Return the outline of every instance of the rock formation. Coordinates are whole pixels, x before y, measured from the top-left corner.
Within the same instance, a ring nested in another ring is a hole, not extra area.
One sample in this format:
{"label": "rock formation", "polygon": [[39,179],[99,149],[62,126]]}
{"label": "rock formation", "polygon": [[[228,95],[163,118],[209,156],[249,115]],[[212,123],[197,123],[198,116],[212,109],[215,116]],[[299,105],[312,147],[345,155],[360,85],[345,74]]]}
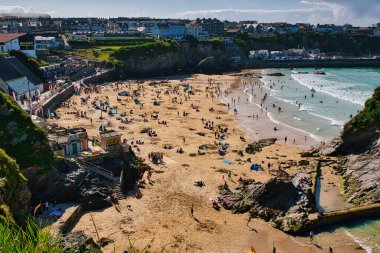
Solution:
{"label": "rock formation", "polygon": [[365,108],[349,121],[345,126],[340,136],[332,141],[323,151],[324,154],[332,156],[338,156],[342,159],[340,163],[336,168],[337,171],[343,174],[344,184],[344,192],[348,201],[359,205],[376,203],[380,203],[380,111],[380,87],[375,90],[373,97],[366,101]]}

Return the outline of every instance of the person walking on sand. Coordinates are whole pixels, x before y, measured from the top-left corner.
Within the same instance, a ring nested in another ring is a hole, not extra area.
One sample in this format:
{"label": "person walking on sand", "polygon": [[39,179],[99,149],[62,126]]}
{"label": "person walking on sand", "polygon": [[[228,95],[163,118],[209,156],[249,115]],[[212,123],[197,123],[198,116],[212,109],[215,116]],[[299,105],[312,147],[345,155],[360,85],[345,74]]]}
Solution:
{"label": "person walking on sand", "polygon": [[333,253],[333,251],[332,247],[329,247],[329,253]]}
{"label": "person walking on sand", "polygon": [[194,206],[192,203],[190,210],[190,217],[194,217]]}
{"label": "person walking on sand", "polygon": [[285,137],[285,140],[284,138],[285,141],[285,145],[287,142],[287,137]]}
{"label": "person walking on sand", "polygon": [[228,179],[232,180],[232,178],[231,173],[232,175],[231,170],[228,170],[227,175],[228,173]]}
{"label": "person walking on sand", "polygon": [[313,231],[310,231],[309,238],[310,236],[310,243],[313,241],[314,235]]}
{"label": "person walking on sand", "polygon": [[186,142],[186,140],[184,136],[183,139],[183,146]]}

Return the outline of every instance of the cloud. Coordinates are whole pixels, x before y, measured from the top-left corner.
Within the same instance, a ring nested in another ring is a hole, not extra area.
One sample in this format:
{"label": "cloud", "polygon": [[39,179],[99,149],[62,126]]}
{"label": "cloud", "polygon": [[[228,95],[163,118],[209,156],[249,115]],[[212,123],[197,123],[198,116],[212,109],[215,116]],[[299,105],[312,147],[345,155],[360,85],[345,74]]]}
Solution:
{"label": "cloud", "polygon": [[380,22],[380,16],[379,12],[380,8],[380,4],[379,0],[365,0],[360,1],[352,0],[300,0],[296,8],[288,9],[259,9],[218,9],[198,10],[186,11],[175,14],[175,17],[182,18],[191,18],[189,19],[208,17],[213,18],[233,20],[237,21],[250,19],[251,20],[257,20],[263,22],[272,22],[285,21],[293,23],[297,22],[324,23],[332,23],[339,24],[350,23],[360,25],[369,25]]}
{"label": "cloud", "polygon": [[30,7],[14,6],[4,6],[0,5],[0,14],[2,14],[7,13],[5,14],[12,13],[29,13],[34,12],[34,8]]}

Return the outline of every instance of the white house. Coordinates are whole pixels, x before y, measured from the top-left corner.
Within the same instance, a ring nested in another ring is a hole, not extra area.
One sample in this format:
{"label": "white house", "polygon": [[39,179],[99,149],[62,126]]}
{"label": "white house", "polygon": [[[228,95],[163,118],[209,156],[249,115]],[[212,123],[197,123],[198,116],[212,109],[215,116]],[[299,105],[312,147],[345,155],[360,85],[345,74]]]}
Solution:
{"label": "white house", "polygon": [[163,38],[175,40],[179,40],[183,39],[187,34],[188,36],[188,30],[185,24],[178,22],[168,22],[164,23],[156,23],[152,30],[152,35],[156,38]]}
{"label": "white house", "polygon": [[8,52],[12,50],[20,50],[19,38],[25,34],[19,33],[8,33],[6,34],[0,34],[0,52]]}
{"label": "white house", "polygon": [[57,48],[59,47],[59,43],[56,39],[55,37],[48,37],[36,36],[35,39],[35,46],[36,50],[47,50]]}
{"label": "white house", "polygon": [[253,59],[257,59],[264,60],[268,59],[269,55],[269,51],[267,50],[253,50],[255,51],[250,51],[249,58]]}
{"label": "white house", "polygon": [[186,25],[188,31],[188,35],[190,35],[197,39],[202,40],[206,40],[210,37],[207,31],[204,30],[200,23],[196,22],[197,21],[192,21],[192,22]]}

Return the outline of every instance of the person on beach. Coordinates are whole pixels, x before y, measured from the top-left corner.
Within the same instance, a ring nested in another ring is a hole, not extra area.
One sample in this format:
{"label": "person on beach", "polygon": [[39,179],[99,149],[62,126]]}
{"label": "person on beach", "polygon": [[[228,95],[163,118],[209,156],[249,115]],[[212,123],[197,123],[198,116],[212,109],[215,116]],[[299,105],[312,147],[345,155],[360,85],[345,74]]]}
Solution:
{"label": "person on beach", "polygon": [[314,237],[314,235],[313,231],[310,231],[309,238],[310,236],[310,242],[312,242]]}
{"label": "person on beach", "polygon": [[287,142],[287,137],[284,138],[285,142],[286,144]]}
{"label": "person on beach", "polygon": [[194,205],[192,204],[190,208],[190,217],[194,217]]}
{"label": "person on beach", "polygon": [[333,251],[332,247],[329,247],[329,253],[333,253]]}

